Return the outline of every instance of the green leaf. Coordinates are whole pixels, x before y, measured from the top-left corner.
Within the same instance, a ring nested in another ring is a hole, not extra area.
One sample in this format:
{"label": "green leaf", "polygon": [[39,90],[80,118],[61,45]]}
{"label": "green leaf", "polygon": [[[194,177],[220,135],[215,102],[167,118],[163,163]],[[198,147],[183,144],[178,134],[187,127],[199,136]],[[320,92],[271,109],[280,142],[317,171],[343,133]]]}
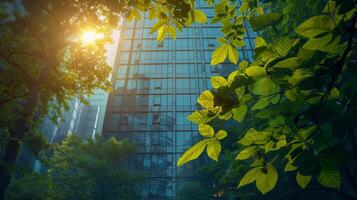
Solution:
{"label": "green leaf", "polygon": [[249,64],[248,62],[244,60],[245,61],[243,61],[239,63],[239,67],[242,72],[246,72],[244,71],[248,68]]}
{"label": "green leaf", "polygon": [[197,101],[202,107],[207,108],[209,109],[214,107],[214,95],[210,92],[212,91],[207,90],[203,92],[202,92],[197,100]]}
{"label": "green leaf", "polygon": [[289,79],[289,83],[294,86],[298,85],[299,84],[304,80],[307,78],[311,77],[313,74],[310,69],[302,68],[298,68],[300,69],[296,69],[293,73],[293,76]]}
{"label": "green leaf", "polygon": [[336,100],[337,99],[340,97],[340,93],[338,89],[335,87],[330,91],[329,97],[328,95],[328,99]]}
{"label": "green leaf", "polygon": [[256,48],[262,47],[263,46],[267,46],[267,44],[265,40],[261,37],[257,36],[255,40]]}
{"label": "green leaf", "polygon": [[176,30],[173,26],[169,25],[168,24],[167,28],[166,28],[168,33],[171,37],[172,38],[175,40],[176,38]]}
{"label": "green leaf", "polygon": [[330,188],[334,188],[339,189],[341,184],[341,175],[338,169],[339,168],[328,166],[326,167],[324,166],[323,165],[319,175],[318,176],[318,180],[321,185]]}
{"label": "green leaf", "polygon": [[207,22],[207,18],[206,15],[203,11],[199,10],[195,10],[193,11],[194,15],[194,21],[200,23],[205,23]]}
{"label": "green leaf", "polygon": [[177,163],[177,166],[181,166],[186,163],[197,158],[201,155],[205,148],[207,144],[208,140],[206,139],[198,142],[184,153],[179,159]]}
{"label": "green leaf", "polygon": [[192,113],[192,114],[187,117],[188,120],[193,122],[197,124],[207,123],[214,119],[216,116],[219,111],[220,113],[220,109],[218,108],[214,108],[212,109],[208,109],[196,111]]}
{"label": "green leaf", "polygon": [[167,20],[162,20],[153,25],[149,33],[151,34],[155,32],[165,24],[167,23]]}
{"label": "green leaf", "polygon": [[220,130],[216,133],[215,138],[218,138],[216,139],[220,140],[224,139],[227,135],[227,132],[223,130]]}
{"label": "green leaf", "polygon": [[317,50],[324,51],[324,48],[332,41],[333,37],[333,35],[332,34],[328,34],[322,37],[316,38],[307,39],[309,40],[303,45],[304,50],[305,49],[310,50]]}
{"label": "green leaf", "polygon": [[252,183],[256,180],[258,172],[260,171],[260,167],[256,167],[252,169],[247,172],[240,181],[238,187],[239,188],[248,184]]}
{"label": "green leaf", "polygon": [[276,86],[275,84],[270,78],[264,77],[255,82],[252,89],[252,93],[258,95],[268,95],[273,94],[276,90]]}
{"label": "green leaf", "polygon": [[158,30],[157,41],[162,41],[165,37],[167,32],[166,29],[167,31],[167,26],[161,26]]}
{"label": "green leaf", "polygon": [[261,98],[255,103],[251,109],[254,110],[260,110],[268,106],[269,104],[268,97],[264,97],[262,98]]}
{"label": "green leaf", "polygon": [[231,72],[228,77],[228,81],[227,79],[228,83],[228,86],[232,86],[231,85],[235,79],[238,74],[239,74],[241,73],[237,70],[236,70],[232,72]]}
{"label": "green leaf", "polygon": [[220,142],[216,139],[213,139],[209,141],[207,145],[207,155],[212,159],[216,161],[218,161],[219,156],[221,151],[221,146]]}
{"label": "green leaf", "polygon": [[237,160],[245,160],[249,158],[253,155],[254,155],[256,151],[256,147],[254,146],[250,146],[248,147],[247,147],[239,152],[239,154],[234,158]]}
{"label": "green leaf", "polygon": [[217,88],[223,87],[228,85],[228,83],[224,77],[222,76],[212,76],[211,78],[211,82],[212,86],[214,89],[219,89]]}
{"label": "green leaf", "polygon": [[214,129],[210,126],[206,124],[199,124],[199,131],[202,136],[209,137],[213,137],[214,133]]}
{"label": "green leaf", "polygon": [[228,52],[229,45],[225,44],[224,44],[220,46],[216,49],[215,50],[212,55],[211,61],[211,65],[216,65],[220,63],[224,62],[225,58],[226,59]]}
{"label": "green leaf", "polygon": [[290,57],[292,58],[288,58],[284,60],[280,61],[273,66],[275,68],[288,68],[293,69],[299,67],[300,63],[297,57]]}
{"label": "green leaf", "polygon": [[282,15],[277,13],[270,13],[266,14],[257,16],[251,17],[249,21],[254,31],[257,32],[265,29],[269,27],[278,23],[282,17]]}
{"label": "green leaf", "polygon": [[256,185],[259,190],[264,194],[272,190],[275,186],[277,182],[278,178],[278,174],[274,166],[270,164],[265,169],[263,168],[258,171],[256,177]]}
{"label": "green leaf", "polygon": [[240,105],[239,107],[235,108],[232,109],[233,119],[239,122],[241,122],[244,118],[246,114],[247,110],[247,106],[245,105]]}
{"label": "green leaf", "polygon": [[346,45],[340,44],[340,37],[333,37],[333,35],[331,34],[329,34],[322,37],[316,38],[312,38],[307,41],[303,46],[303,48],[310,50],[316,50],[320,51],[334,54],[338,54],[342,52],[344,50],[345,46]]}
{"label": "green leaf", "polygon": [[237,50],[234,46],[230,45],[228,47],[228,58],[232,63],[236,64],[238,63],[239,55]]}
{"label": "green leaf", "polygon": [[295,102],[297,98],[297,90],[296,88],[292,88],[287,90],[284,92],[285,95],[290,101]]}
{"label": "green leaf", "polygon": [[299,26],[296,30],[297,33],[305,37],[309,38],[313,38],[323,33],[331,32],[335,29],[335,25],[331,17],[332,16],[324,15],[322,16],[315,16],[308,19]]}
{"label": "green leaf", "polygon": [[263,67],[255,66],[250,66],[252,67],[248,67],[245,71],[245,72],[247,75],[255,80],[259,80],[258,79],[266,76],[266,72],[264,68]]}
{"label": "green leaf", "polygon": [[274,49],[276,53],[278,53],[280,57],[283,57],[287,55],[291,49],[297,42],[298,40],[291,39],[287,37],[279,37],[273,44],[273,49]]}
{"label": "green leaf", "polygon": [[308,185],[311,180],[312,176],[310,175],[311,176],[306,176],[302,175],[298,172],[297,171],[296,178],[297,183],[301,188],[305,189],[307,185]]}
{"label": "green leaf", "polygon": [[239,143],[245,146],[247,146],[253,144],[264,144],[268,141],[271,134],[268,132],[259,132],[252,128],[248,130],[242,139],[239,140]]}

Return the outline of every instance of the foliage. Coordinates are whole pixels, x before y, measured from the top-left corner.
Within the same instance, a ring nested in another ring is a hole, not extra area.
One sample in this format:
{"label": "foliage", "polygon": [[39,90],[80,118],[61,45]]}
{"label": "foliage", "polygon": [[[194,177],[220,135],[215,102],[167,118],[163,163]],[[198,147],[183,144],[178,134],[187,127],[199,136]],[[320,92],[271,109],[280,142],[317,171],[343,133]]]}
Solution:
{"label": "foliage", "polygon": [[7,199],[23,199],[29,196],[34,199],[134,199],[138,197],[134,187],[143,180],[143,175],[130,175],[126,169],[126,159],[135,152],[135,146],[125,141],[118,141],[112,138],[107,140],[99,137],[95,140],[89,139],[87,142],[75,136],[70,136],[61,144],[56,144],[49,153],[52,152],[49,156],[42,159],[43,167],[42,173],[38,174],[26,171],[19,177],[13,180],[7,192]]}
{"label": "foliage", "polygon": [[[158,32],[158,41],[164,39],[167,34],[174,38],[176,37],[176,29],[180,30],[194,22],[204,23],[208,20],[203,12],[194,9],[194,0],[179,1],[163,0],[156,1],[146,0],[93,1],[51,0],[37,0],[33,1],[5,1],[0,3],[0,125],[0,130],[8,130],[9,138],[2,138],[2,144],[6,144],[3,159],[10,170],[15,161],[20,144],[31,129],[36,129],[46,114],[56,123],[64,108],[68,108],[69,100],[76,98],[85,104],[87,95],[92,95],[95,89],[103,89],[110,92],[111,84],[108,79],[111,69],[106,62],[104,45],[110,43],[112,31],[118,28],[120,18],[125,18],[129,20],[140,20],[142,12],[148,12],[150,19],[157,21],[151,32]],[[0,183],[0,196],[2,196],[10,177],[8,170],[0,171],[1,176],[6,178]],[[85,39],[88,35],[95,38]]]}
{"label": "foliage", "polygon": [[[256,38],[254,62],[241,61],[239,65],[240,69],[231,73],[228,77],[211,77],[213,90],[202,92],[197,102],[204,108],[189,115],[187,119],[200,125],[210,123],[215,119],[228,120],[232,119],[247,127],[245,131],[237,133],[241,137],[237,142],[241,145],[236,154],[236,160],[250,160],[250,168],[239,182],[238,188],[254,182],[259,191],[265,194],[274,188],[284,174],[295,173],[297,185],[306,189],[312,180],[316,180],[323,186],[331,189],[331,191],[341,190],[340,194],[356,199],[357,189],[354,174],[357,158],[356,125],[353,120],[356,116],[356,81],[353,77],[357,72],[353,65],[356,61],[355,41],[356,23],[356,1],[330,0],[325,4],[315,1],[310,7],[315,11],[294,19],[293,16],[299,16],[298,11],[305,6],[297,6],[295,10],[291,7],[301,2],[285,0],[284,4],[278,5],[272,1],[259,1],[245,0],[239,9],[234,9],[239,5],[223,0],[215,4],[216,16],[212,19],[212,23],[221,23],[224,37],[217,39],[222,44],[214,52],[211,59],[211,64],[218,64],[226,60],[230,48],[238,48],[244,46],[245,21],[249,23],[253,30],[262,31],[261,37]],[[188,161],[194,159],[200,155],[204,147],[195,150],[194,145],[178,160],[178,165],[183,164],[182,160]],[[275,167],[284,162],[284,172]],[[196,144],[206,143],[208,139],[203,139]],[[192,156],[187,160],[188,151]],[[281,13],[274,12],[278,10],[285,10]],[[228,59],[235,64],[235,59]],[[343,184],[350,186],[342,188]]]}

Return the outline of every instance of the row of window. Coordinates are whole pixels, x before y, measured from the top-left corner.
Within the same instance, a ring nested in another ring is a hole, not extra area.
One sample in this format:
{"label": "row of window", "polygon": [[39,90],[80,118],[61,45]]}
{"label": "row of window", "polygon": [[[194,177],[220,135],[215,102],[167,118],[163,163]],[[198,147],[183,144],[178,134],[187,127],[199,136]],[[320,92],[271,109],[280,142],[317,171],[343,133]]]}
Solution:
{"label": "row of window", "polygon": [[191,126],[192,124],[191,122],[187,120],[187,116],[191,114],[191,112],[177,112],[176,111],[175,116],[173,112],[150,112],[146,113],[114,113],[110,114],[110,116],[108,126],[108,130],[114,131],[119,129],[120,126],[123,126],[123,124],[127,124],[133,128],[137,125],[150,125],[148,124],[154,125],[173,126],[171,127],[172,129],[174,125],[180,126],[181,125],[186,125]]}
{"label": "row of window", "polygon": [[174,89],[176,89],[176,92],[183,89],[189,91],[187,92],[193,93],[200,92],[200,90],[207,89],[211,84],[209,78],[182,78],[170,79],[164,78],[154,79],[144,78],[142,79],[120,79],[116,80],[114,87],[115,90],[121,90],[125,89],[131,91],[137,91],[148,92],[145,90],[152,90],[155,94],[155,90],[165,90],[165,92],[174,92]]}
{"label": "row of window", "polygon": [[185,106],[189,107],[193,107],[197,106],[197,102],[196,101],[198,97],[198,94],[194,94],[170,95],[164,94],[166,95],[115,95],[113,98],[112,103],[111,105],[113,109],[121,108],[136,105],[134,106],[141,107],[145,107],[143,106],[150,107],[159,107],[157,106],[163,107],[168,106],[185,107]]}

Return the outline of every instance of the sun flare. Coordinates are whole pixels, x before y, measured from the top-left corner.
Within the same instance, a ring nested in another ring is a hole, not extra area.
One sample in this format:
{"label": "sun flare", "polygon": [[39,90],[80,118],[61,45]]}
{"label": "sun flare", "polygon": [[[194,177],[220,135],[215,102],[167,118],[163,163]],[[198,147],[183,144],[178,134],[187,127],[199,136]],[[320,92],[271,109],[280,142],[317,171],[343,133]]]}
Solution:
{"label": "sun flare", "polygon": [[102,33],[98,33],[94,31],[86,31],[82,33],[82,37],[81,38],[83,43],[86,44],[91,44],[93,43],[99,39],[103,38],[103,34]]}

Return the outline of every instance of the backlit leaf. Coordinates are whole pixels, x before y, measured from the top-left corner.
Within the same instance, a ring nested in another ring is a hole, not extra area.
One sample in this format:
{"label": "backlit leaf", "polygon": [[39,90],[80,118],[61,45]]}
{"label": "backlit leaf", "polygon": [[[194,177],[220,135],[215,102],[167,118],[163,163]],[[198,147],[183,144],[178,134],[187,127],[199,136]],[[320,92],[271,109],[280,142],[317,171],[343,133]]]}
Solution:
{"label": "backlit leaf", "polygon": [[247,147],[240,151],[236,157],[234,158],[237,160],[245,160],[251,157],[256,151],[256,147],[254,146],[250,146],[248,147]]}
{"label": "backlit leaf", "polygon": [[169,25],[168,25],[166,29],[167,29],[167,31],[171,38],[173,38],[175,41],[176,37],[176,30],[173,26]]}
{"label": "backlit leaf", "polygon": [[186,163],[197,158],[201,155],[205,148],[207,144],[208,140],[206,139],[198,142],[185,152],[179,159],[177,163],[177,166],[181,166]]}
{"label": "backlit leaf", "polygon": [[227,132],[223,130],[220,130],[215,134],[215,138],[219,139],[217,140],[222,140],[223,139],[227,136]]}
{"label": "backlit leaf", "polygon": [[199,10],[194,10],[194,21],[200,23],[205,23],[207,22],[207,18],[205,13],[203,11]]}
{"label": "backlit leaf", "polygon": [[257,172],[256,179],[256,185],[259,190],[264,194],[272,190],[275,186],[277,182],[278,178],[278,174],[274,166],[270,164],[264,170],[263,168]]}
{"label": "backlit leaf", "polygon": [[250,66],[252,67],[248,67],[245,71],[245,72],[247,75],[255,80],[259,80],[258,79],[263,77],[266,76],[266,72],[264,68],[263,67],[255,66]]}
{"label": "backlit leaf", "polygon": [[235,108],[232,109],[233,119],[239,122],[241,122],[244,118],[246,114],[247,110],[247,106],[245,105],[240,105],[239,107]]}
{"label": "backlit leaf", "polygon": [[330,32],[334,31],[335,25],[331,16],[325,15],[321,15],[323,16],[315,16],[308,19],[299,26],[296,30],[297,33],[303,36],[308,38],[312,38],[317,36],[323,33]]}
{"label": "backlit leaf", "polygon": [[220,63],[224,62],[225,58],[226,59],[228,52],[229,45],[228,44],[224,44],[222,45],[215,49],[215,50],[212,55],[211,61],[211,65],[216,65]]}
{"label": "backlit leaf", "polygon": [[213,139],[209,141],[207,145],[207,155],[212,159],[216,161],[218,161],[219,156],[221,151],[221,146],[220,142],[216,139]]}
{"label": "backlit leaf", "polygon": [[202,136],[209,137],[213,137],[214,133],[214,129],[210,126],[206,124],[199,124],[199,131]]}
{"label": "backlit leaf", "polygon": [[275,84],[270,78],[264,77],[255,82],[252,89],[252,93],[258,95],[269,95],[275,92],[276,90],[276,86]]}
{"label": "backlit leaf", "polygon": [[157,41],[161,41],[165,38],[167,31],[167,26],[161,26],[158,30]]}
{"label": "backlit leaf", "polygon": [[234,46],[230,45],[228,47],[228,58],[232,63],[237,64],[238,62],[239,56],[238,51]]}
{"label": "backlit leaf", "polygon": [[310,175],[311,176],[306,176],[302,175],[298,172],[297,171],[296,178],[297,183],[301,188],[305,189],[307,185],[308,185],[311,180],[312,176]]}
{"label": "backlit leaf", "polygon": [[255,181],[257,177],[258,172],[260,171],[260,167],[256,167],[252,169],[246,173],[240,181],[238,187],[238,188],[251,183]]}
{"label": "backlit leaf", "polygon": [[214,89],[219,89],[217,88],[223,87],[228,85],[228,83],[224,77],[222,76],[212,76],[211,78],[211,82],[212,86]]}
{"label": "backlit leaf", "polygon": [[210,92],[212,91],[207,90],[203,92],[202,92],[197,100],[197,101],[202,107],[207,108],[213,108],[214,106],[214,95]]}

